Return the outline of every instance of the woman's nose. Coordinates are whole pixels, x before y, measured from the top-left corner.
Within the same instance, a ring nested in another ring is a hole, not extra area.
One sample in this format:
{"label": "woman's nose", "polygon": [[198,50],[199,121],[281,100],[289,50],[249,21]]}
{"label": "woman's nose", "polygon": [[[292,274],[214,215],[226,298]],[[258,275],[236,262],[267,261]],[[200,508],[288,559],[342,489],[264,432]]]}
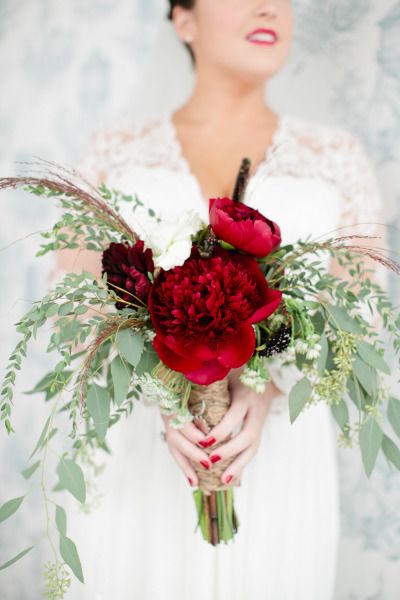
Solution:
{"label": "woman's nose", "polygon": [[258,2],[256,6],[256,12],[257,16],[262,16],[275,17],[277,13],[276,3],[275,0],[263,0],[262,2]]}

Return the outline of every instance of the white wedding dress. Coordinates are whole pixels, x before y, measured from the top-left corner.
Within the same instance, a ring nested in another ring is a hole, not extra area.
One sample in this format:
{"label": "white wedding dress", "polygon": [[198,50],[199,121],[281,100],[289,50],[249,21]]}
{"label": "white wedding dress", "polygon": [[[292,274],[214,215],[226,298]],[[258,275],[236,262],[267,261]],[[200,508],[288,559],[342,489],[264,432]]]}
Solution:
{"label": "white wedding dress", "polygon": [[[337,462],[337,429],[328,406],[322,403],[303,412],[293,425],[289,422],[287,394],[299,374],[295,368],[282,367],[278,357],[274,362],[271,375],[283,394],[275,398],[264,426],[258,452],[243,471],[241,487],[235,487],[235,506],[241,524],[234,541],[214,547],[206,543],[195,529],[197,517],[191,488],[159,434],[165,428],[157,406],[136,401],[131,416],[111,429],[107,437],[112,453],[98,482],[102,497],[98,506],[88,516],[78,512],[76,501],[70,500],[68,534],[77,543],[85,578],[85,586],[74,580],[70,598],[81,600],[333,600],[339,529],[339,504]],[[360,141],[344,129],[328,126],[290,114],[282,114],[271,145],[248,183],[246,201],[280,225],[284,244],[309,236],[318,237],[344,225],[380,221],[380,196],[371,164]],[[207,200],[182,153],[170,112],[156,119],[110,127],[95,133],[79,167],[85,176],[94,183],[102,181],[129,194],[135,193],[160,214],[178,214],[189,208],[195,209],[207,220]],[[361,230],[370,234],[374,226],[364,225]],[[124,209],[122,214],[133,223],[131,214]]]}

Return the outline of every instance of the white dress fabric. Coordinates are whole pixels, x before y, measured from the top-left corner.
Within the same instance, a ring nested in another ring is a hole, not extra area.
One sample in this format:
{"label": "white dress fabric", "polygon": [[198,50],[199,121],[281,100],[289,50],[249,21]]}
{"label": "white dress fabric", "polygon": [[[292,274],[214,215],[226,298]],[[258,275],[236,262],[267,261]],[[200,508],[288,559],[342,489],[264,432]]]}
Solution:
{"label": "white dress fabric", "polygon": [[[282,368],[278,357],[274,361],[272,376],[282,394],[275,398],[264,425],[258,452],[243,471],[241,487],[234,487],[235,507],[241,524],[233,542],[214,547],[203,540],[199,529],[195,532],[197,516],[190,486],[160,436],[164,425],[157,406],[136,401],[132,414],[110,430],[107,439],[113,454],[105,459],[108,466],[97,482],[103,497],[88,516],[79,512],[75,502],[71,500],[68,534],[77,544],[85,577],[85,586],[74,580],[70,598],[79,600],[333,600],[339,531],[339,498],[337,464],[337,429],[328,406],[323,403],[305,410],[292,425],[289,420],[287,394],[298,376],[297,368]],[[309,236],[321,236],[342,226],[380,221],[380,196],[371,164],[360,141],[344,129],[328,126],[290,114],[282,114],[273,141],[249,182],[245,202],[255,207],[280,225],[284,245]],[[182,152],[169,112],[159,118],[99,131],[93,137],[79,169],[93,184],[104,180],[110,186],[137,196],[161,215],[179,214],[192,207],[207,221],[208,203]],[[132,215],[123,209],[122,215],[133,225]],[[372,233],[373,225],[363,225],[363,232]]]}

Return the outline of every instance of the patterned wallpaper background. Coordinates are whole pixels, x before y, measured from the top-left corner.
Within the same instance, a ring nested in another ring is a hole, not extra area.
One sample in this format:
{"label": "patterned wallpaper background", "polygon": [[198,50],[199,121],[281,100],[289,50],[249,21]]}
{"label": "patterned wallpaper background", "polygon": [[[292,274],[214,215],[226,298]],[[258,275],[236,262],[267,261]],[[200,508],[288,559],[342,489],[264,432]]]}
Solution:
{"label": "patterned wallpaper background", "polygon": [[[0,61],[1,83],[0,106],[0,176],[21,173],[23,167],[16,162],[31,160],[35,155],[65,163],[76,164],[88,141],[91,132],[128,115],[142,117],[155,113],[160,107],[167,108],[181,104],[191,85],[190,64],[183,47],[178,62],[171,67],[166,58],[166,49],[177,43],[171,24],[165,21],[166,4],[159,0],[0,0]],[[400,206],[400,2],[369,0],[294,0],[296,35],[291,57],[284,70],[268,86],[269,103],[279,112],[286,111],[346,127],[361,138],[374,162],[384,198],[386,223],[390,225],[389,239],[393,252],[399,252]],[[338,450],[340,464],[342,530],[335,600],[398,600],[400,595],[400,476],[381,458],[370,480],[366,480],[356,451]],[[0,240],[0,271],[1,275],[0,316],[1,337],[0,366],[2,375],[9,353],[19,339],[13,325],[33,301],[45,294],[48,275],[53,265],[51,257],[35,258],[41,240],[39,232],[51,226],[58,213],[51,203],[20,191],[1,195]],[[28,486],[20,475],[48,413],[40,396],[22,394],[46,372],[55,359],[46,353],[43,335],[31,349],[17,388],[14,422],[19,430],[10,440],[0,436],[0,502],[25,493]],[[26,499],[24,507],[0,529],[0,564],[33,542],[39,548],[0,576],[0,595],[3,600],[36,600],[42,596],[42,563],[49,557],[46,542],[40,539],[44,517],[40,491],[33,489]],[[399,297],[400,282],[390,279],[390,291],[393,301]],[[146,99],[141,93],[146,82]]]}

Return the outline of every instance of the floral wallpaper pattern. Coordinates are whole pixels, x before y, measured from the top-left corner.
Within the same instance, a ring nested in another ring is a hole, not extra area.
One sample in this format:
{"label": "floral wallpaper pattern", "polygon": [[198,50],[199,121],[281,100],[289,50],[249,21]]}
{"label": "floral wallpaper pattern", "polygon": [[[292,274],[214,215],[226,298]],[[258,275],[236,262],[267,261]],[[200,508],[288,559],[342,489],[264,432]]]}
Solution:
{"label": "floral wallpaper pattern", "polygon": [[[159,0],[0,0],[0,71],[3,79],[0,100],[0,176],[21,172],[34,155],[75,165],[92,131],[126,114],[142,116],[154,107],[140,95],[144,76],[156,100],[161,92],[165,104],[178,105],[186,91],[179,83],[179,69],[191,69],[183,48],[181,66],[166,71],[165,80],[151,78],[152,66],[163,58],[164,36],[171,38],[171,25],[165,21],[166,2]],[[293,0],[296,34],[290,61],[268,87],[269,101],[279,111],[287,111],[347,128],[360,137],[374,162],[382,191],[392,251],[399,253],[400,205],[400,2],[386,0]],[[342,529],[335,600],[397,600],[400,596],[400,476],[381,457],[370,481],[365,477],[356,451],[339,449]],[[13,326],[32,301],[45,294],[48,273],[52,266],[52,257],[34,258],[40,242],[40,232],[53,224],[58,211],[51,203],[19,191],[1,195],[0,268],[3,286],[0,302],[0,325],[2,333],[0,368],[3,373],[9,352],[18,340]],[[9,498],[25,493],[25,481],[16,473],[23,469],[47,415],[41,397],[24,394],[56,358],[45,354],[44,340],[39,335],[17,386],[15,416],[18,434],[6,440],[0,435],[0,504]],[[0,529],[0,564],[33,542],[40,548],[0,575],[0,595],[3,600],[36,600],[42,596],[42,563],[49,557],[46,543],[39,538],[43,527],[43,509],[39,490],[31,491],[22,509]],[[390,279],[390,291],[393,301],[399,297],[399,280]],[[393,394],[398,385],[393,378]]]}

